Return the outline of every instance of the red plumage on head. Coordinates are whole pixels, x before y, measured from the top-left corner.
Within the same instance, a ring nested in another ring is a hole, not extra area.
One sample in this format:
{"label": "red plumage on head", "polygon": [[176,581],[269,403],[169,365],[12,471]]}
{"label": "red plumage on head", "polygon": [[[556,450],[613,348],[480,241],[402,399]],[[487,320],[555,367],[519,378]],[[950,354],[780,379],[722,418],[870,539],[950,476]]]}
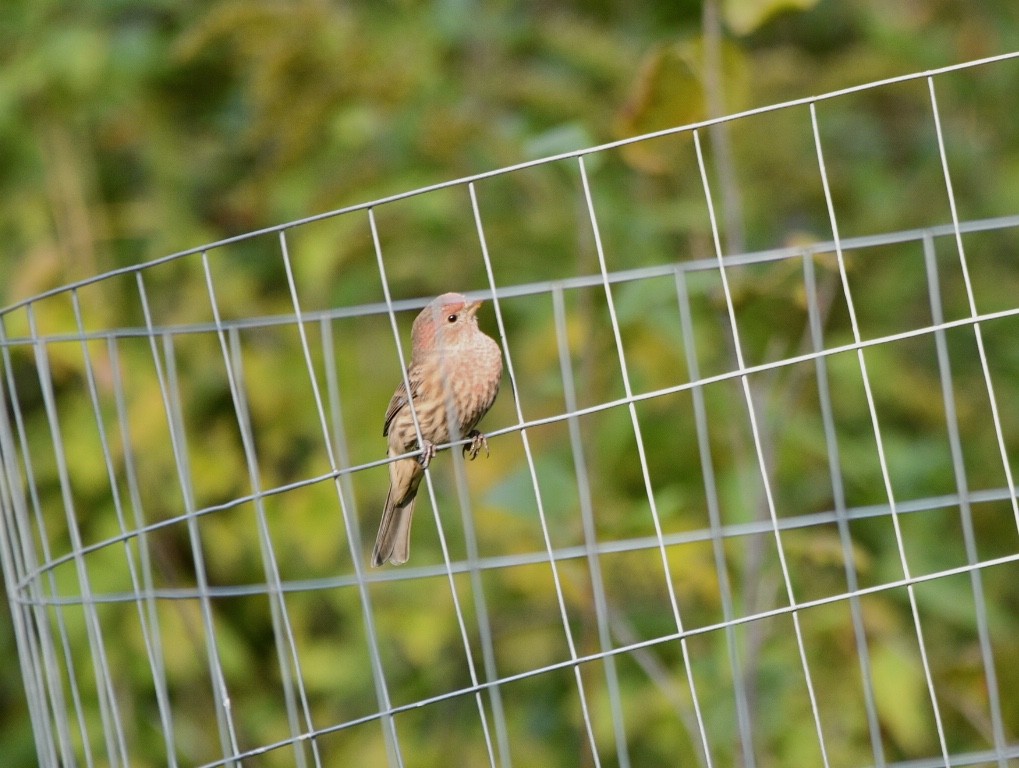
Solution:
{"label": "red plumage on head", "polygon": [[[417,353],[427,353],[441,346],[455,345],[457,339],[465,334],[470,326],[477,327],[473,316],[481,302],[469,302],[466,297],[458,293],[445,293],[433,300],[419,313],[414,322],[412,332],[412,341],[413,351]],[[447,321],[454,316],[461,317],[464,311],[468,313],[470,321],[457,326]],[[441,329],[442,345],[438,344]]]}

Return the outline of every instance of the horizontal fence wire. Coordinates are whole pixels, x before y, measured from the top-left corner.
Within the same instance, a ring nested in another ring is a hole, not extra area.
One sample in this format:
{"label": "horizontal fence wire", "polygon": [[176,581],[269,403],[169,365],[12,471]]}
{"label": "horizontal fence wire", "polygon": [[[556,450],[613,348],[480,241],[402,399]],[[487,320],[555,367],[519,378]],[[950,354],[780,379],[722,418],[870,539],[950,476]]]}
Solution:
{"label": "horizontal fence wire", "polygon": [[[1,311],[0,551],[36,745],[41,765],[188,766],[383,764],[528,765],[548,760],[559,743],[577,764],[630,766],[671,758],[684,764],[766,766],[781,739],[793,740],[804,766],[1010,766],[1019,760],[1014,628],[1008,608],[1019,596],[1019,508],[1010,456],[1016,443],[1014,340],[1019,304],[986,303],[986,271],[1019,242],[1019,214],[966,220],[957,201],[938,83],[977,67],[1006,66],[1013,53],[801,99],[482,173],[252,232],[90,278],[15,303]],[[407,327],[430,297],[408,295],[389,251],[398,236],[383,217],[385,207],[452,190],[460,194],[461,220],[477,244],[468,296],[491,304],[482,324],[500,345],[505,371],[502,395],[483,425],[493,456],[470,464],[454,449],[428,467],[420,490],[411,563],[370,570],[366,557],[393,460],[385,455],[380,426],[389,387],[409,383]],[[843,149],[827,140],[818,106],[842,97],[916,82],[924,87],[939,212],[925,226],[848,236],[833,163]],[[706,128],[790,110],[803,113],[825,232],[815,239],[736,254],[725,252]],[[706,246],[693,257],[619,261],[619,233],[596,164],[633,145],[671,138],[685,141]],[[492,181],[545,168],[571,178],[575,229],[589,260],[518,279],[500,248],[507,228],[485,204]],[[323,306],[303,276],[302,230],[341,217],[363,221],[376,300]],[[237,302],[233,282],[263,257],[278,280],[272,301]],[[895,295],[878,282],[887,265],[900,265],[900,310],[875,319],[871,297]],[[176,280],[199,286],[201,295],[167,296]],[[250,240],[267,243],[267,255],[230,252]],[[105,307],[119,302],[127,322],[110,322]]]}

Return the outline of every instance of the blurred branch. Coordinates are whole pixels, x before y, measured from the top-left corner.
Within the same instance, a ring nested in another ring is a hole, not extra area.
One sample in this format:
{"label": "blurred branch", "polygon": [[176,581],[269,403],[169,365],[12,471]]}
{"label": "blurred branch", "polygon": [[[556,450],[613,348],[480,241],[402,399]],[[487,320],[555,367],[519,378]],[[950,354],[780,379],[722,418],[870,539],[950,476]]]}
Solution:
{"label": "blurred branch", "polygon": [[[649,648],[638,648],[629,653],[645,673],[650,681],[657,687],[672,706],[683,725],[690,739],[699,763],[702,767],[707,765],[697,724],[691,713],[688,701],[683,694],[683,689],[674,682],[676,672],[667,668]],[[641,639],[630,623],[620,612],[609,606],[609,617],[613,633],[622,645],[634,645],[639,643]]]}
{"label": "blurred branch", "polygon": [[[744,224],[741,197],[735,176],[727,123],[716,123],[709,128],[716,173],[722,192],[722,216],[724,223],[723,237],[728,254],[743,253],[745,246]],[[722,58],[722,37],[721,18],[718,0],[705,0],[702,18],[702,27],[704,42],[704,81],[708,117],[713,119],[724,115],[726,111]]]}
{"label": "blurred branch", "polygon": [[52,213],[53,224],[66,278],[76,279],[99,272],[95,250],[95,237],[93,216],[106,212],[99,206],[89,207],[86,189],[87,180],[94,178],[94,173],[86,172],[86,163],[80,154],[81,145],[72,139],[67,126],[47,119],[43,129],[46,185]]}

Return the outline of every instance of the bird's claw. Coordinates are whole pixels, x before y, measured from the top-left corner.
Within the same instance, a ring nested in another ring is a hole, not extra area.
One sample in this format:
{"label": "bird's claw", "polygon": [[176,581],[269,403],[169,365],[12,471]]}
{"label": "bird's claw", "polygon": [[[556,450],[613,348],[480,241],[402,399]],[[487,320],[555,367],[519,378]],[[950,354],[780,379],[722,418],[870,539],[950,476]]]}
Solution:
{"label": "bird's claw", "polygon": [[418,460],[422,467],[422,469],[427,469],[431,461],[434,457],[436,453],[436,448],[434,444],[429,441],[422,441],[422,452]]}
{"label": "bird's claw", "polygon": [[473,430],[466,436],[472,439],[470,443],[463,446],[463,456],[472,460],[476,459],[483,447],[487,459],[490,455],[489,448],[487,439],[485,435],[477,430]]}

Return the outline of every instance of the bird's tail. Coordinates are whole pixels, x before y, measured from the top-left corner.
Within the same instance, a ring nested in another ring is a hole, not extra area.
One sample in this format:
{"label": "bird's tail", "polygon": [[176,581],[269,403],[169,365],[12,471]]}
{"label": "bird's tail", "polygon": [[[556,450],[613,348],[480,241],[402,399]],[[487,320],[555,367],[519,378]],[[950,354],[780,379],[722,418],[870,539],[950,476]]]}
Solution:
{"label": "bird's tail", "polygon": [[409,559],[410,536],[413,511],[415,506],[417,489],[423,473],[416,459],[390,463],[391,482],[371,560],[372,567],[379,567],[387,562],[397,565],[405,563]]}
{"label": "bird's tail", "polygon": [[393,493],[390,488],[377,537],[373,550],[371,563],[373,567],[379,567],[388,562],[398,565],[406,562],[409,557],[410,535],[413,510],[417,497],[411,498],[403,507],[392,504]]}

